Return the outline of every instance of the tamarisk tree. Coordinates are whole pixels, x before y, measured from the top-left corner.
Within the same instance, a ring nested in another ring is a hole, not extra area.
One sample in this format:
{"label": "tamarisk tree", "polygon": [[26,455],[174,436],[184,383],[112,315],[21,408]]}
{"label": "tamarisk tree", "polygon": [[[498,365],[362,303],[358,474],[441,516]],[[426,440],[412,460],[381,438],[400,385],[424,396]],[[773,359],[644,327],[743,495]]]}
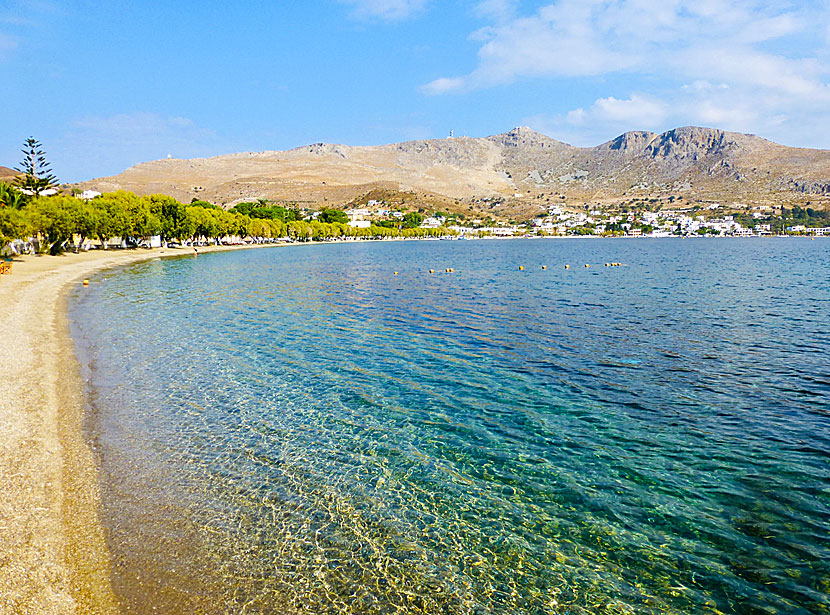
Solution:
{"label": "tamarisk tree", "polygon": [[15,183],[19,188],[36,196],[43,194],[47,190],[57,187],[57,180],[51,171],[50,164],[46,160],[45,154],[40,143],[30,136],[24,143],[22,151],[24,158],[19,167],[14,168],[23,174],[14,179]]}

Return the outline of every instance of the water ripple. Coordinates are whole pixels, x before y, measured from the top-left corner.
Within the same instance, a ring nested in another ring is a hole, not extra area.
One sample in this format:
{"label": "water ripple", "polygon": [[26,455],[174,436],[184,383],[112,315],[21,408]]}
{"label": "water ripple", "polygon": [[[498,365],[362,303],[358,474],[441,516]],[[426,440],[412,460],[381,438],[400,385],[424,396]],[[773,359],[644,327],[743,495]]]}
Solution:
{"label": "water ripple", "polygon": [[[144,263],[100,275],[72,298],[73,332],[91,384],[88,430],[101,459],[105,525],[113,554],[115,587],[130,613],[166,611],[293,613],[818,613],[830,610],[830,331],[826,326],[830,243],[797,241],[590,241],[440,242],[339,245],[217,254]],[[627,267],[566,270],[559,263],[613,261]],[[457,273],[430,274],[449,266]]]}

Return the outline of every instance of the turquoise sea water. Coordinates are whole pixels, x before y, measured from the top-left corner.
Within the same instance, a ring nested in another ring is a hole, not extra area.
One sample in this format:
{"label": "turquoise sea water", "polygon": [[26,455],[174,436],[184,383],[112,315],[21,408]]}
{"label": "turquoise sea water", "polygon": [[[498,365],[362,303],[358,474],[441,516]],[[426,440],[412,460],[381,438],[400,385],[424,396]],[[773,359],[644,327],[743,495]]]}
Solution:
{"label": "turquoise sea water", "polygon": [[829,613],[830,599],[830,240],[592,240],[586,239],[335,244],[208,254],[147,262],[97,275],[71,298],[72,329],[90,391],[87,434],[100,456],[103,507],[116,590],[130,613],[174,612],[227,613]]}

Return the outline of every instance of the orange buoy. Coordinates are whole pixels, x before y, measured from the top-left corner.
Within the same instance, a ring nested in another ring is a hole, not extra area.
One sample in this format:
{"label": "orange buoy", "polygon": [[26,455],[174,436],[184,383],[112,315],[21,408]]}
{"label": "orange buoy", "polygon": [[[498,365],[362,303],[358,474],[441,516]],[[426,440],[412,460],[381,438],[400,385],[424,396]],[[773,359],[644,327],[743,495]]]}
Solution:
{"label": "orange buoy", "polygon": [[586,263],[585,266],[585,268],[589,268],[590,265]]}
{"label": "orange buoy", "polygon": [[398,275],[398,272],[396,271],[395,270],[394,275]]}
{"label": "orange buoy", "polygon": [[547,269],[547,266],[546,265],[542,265],[541,268],[543,270]]}
{"label": "orange buoy", "polygon": [[519,266],[518,268],[520,271],[524,270],[524,267],[523,266]]}
{"label": "orange buoy", "polygon": [[83,281],[83,285],[86,286],[90,285],[89,284],[89,280],[88,279],[84,279]]}
{"label": "orange buoy", "polygon": [[565,269],[569,269],[569,265],[567,263],[565,266]]}
{"label": "orange buoy", "polygon": [[430,274],[434,273],[434,271],[435,270],[431,269],[429,271]]}

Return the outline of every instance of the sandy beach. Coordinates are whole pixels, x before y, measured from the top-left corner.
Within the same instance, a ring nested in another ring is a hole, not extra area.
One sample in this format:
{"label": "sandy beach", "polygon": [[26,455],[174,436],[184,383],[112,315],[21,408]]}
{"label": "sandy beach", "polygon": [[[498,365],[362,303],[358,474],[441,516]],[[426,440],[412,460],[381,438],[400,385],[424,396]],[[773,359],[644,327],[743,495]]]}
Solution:
{"label": "sandy beach", "polygon": [[[0,277],[2,348],[0,355],[0,542],[0,614],[37,614],[118,613],[117,603],[109,582],[109,562],[103,531],[98,520],[98,485],[94,459],[81,430],[84,407],[83,389],[68,326],[67,309],[68,290],[94,271],[150,258],[192,254],[187,248],[125,251],[98,251],[58,256],[26,256],[15,260],[11,273]],[[203,252],[240,248],[206,247],[199,250]]]}

